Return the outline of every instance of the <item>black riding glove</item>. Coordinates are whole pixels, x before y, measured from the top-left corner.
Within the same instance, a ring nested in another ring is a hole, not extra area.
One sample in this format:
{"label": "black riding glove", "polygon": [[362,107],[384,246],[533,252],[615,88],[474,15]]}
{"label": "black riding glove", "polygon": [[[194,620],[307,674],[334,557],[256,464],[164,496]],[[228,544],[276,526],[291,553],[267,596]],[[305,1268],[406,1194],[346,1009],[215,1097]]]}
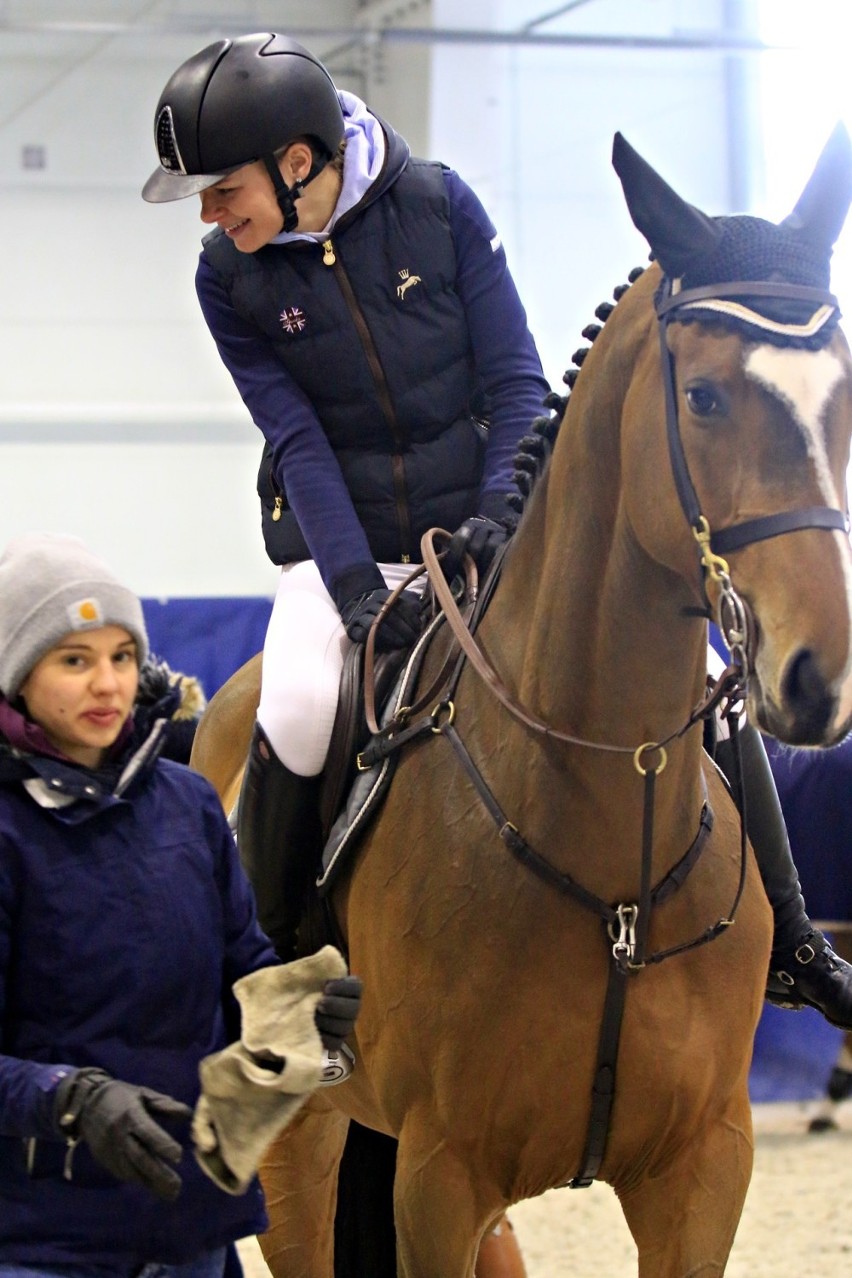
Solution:
{"label": "black riding glove", "polygon": [[329,1050],[337,1050],[352,1031],[360,1008],[362,988],[362,982],[360,977],[350,975],[330,980],[325,984],[323,995],[315,1011],[315,1021],[325,1048]]}
{"label": "black riding glove", "polygon": [[82,1068],[65,1077],[56,1088],[53,1115],[57,1130],[64,1138],[84,1140],[97,1162],[119,1180],[139,1183],[167,1202],[176,1200],[183,1182],[172,1165],[179,1163],[183,1152],[180,1143],[154,1120],[154,1116],[186,1122],[192,1118],[192,1108],[170,1097],[147,1088],[116,1080],[99,1068]]}
{"label": "black riding glove", "polygon": [[465,554],[470,555],[476,565],[480,577],[484,576],[497,551],[511,534],[507,523],[496,521],[486,516],[476,515],[465,520],[452,537],[442,559],[442,568],[447,579],[451,582],[460,573]]}
{"label": "black riding glove", "polygon": [[[421,631],[421,600],[414,592],[405,590],[397,598],[376,631],[375,646],[378,651],[387,651],[412,646],[417,640]],[[341,615],[348,637],[356,643],[364,643],[373,622],[392,591],[385,586],[358,596],[346,603],[341,610]]]}

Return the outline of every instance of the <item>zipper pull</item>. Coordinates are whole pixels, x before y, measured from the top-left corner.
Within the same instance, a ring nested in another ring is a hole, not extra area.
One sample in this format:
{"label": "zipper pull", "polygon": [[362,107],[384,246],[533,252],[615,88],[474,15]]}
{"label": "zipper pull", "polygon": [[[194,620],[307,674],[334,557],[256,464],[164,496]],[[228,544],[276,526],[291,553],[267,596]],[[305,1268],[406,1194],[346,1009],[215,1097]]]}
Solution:
{"label": "zipper pull", "polygon": [[330,238],[323,243],[323,248],[324,252],[323,257],[323,264],[327,266],[332,266],[336,263],[336,258],[333,245]]}
{"label": "zipper pull", "polygon": [[70,1181],[74,1178],[72,1168],[74,1153],[77,1146],[80,1142],[81,1137],[68,1137],[63,1169],[63,1177],[66,1181]]}
{"label": "zipper pull", "polygon": [[274,508],[271,517],[274,522],[278,522],[281,518],[282,514],[283,497],[277,495],[274,499]]}

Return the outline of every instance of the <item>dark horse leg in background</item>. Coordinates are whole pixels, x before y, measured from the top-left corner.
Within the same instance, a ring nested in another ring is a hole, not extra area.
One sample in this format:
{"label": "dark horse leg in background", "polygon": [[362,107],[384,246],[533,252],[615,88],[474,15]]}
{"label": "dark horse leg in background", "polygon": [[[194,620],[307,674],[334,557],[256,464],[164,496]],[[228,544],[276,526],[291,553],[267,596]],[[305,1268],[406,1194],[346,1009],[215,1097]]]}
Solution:
{"label": "dark horse leg in background", "polygon": [[[847,1032],[843,1036],[837,1058],[827,1081],[825,1101],[820,1110],[809,1122],[809,1131],[815,1133],[836,1130],[839,1125],[836,1115],[836,1110],[840,1103],[852,1100],[852,1032]],[[832,938],[835,951],[843,959],[852,962],[852,929],[847,925],[845,930],[836,929],[833,933]]]}
{"label": "dark horse leg in background", "polygon": [[396,1236],[394,1224],[393,1192],[397,1146],[395,1139],[362,1126],[353,1120],[350,1124],[338,1179],[338,1200],[335,1221],[334,1278],[396,1278]]}

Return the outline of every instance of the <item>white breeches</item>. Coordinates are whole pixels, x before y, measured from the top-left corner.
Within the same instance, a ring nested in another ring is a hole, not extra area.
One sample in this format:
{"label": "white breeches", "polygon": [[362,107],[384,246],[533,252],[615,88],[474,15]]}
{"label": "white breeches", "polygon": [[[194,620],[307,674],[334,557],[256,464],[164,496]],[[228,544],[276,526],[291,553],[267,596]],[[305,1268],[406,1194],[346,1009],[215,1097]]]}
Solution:
{"label": "white breeches", "polygon": [[[279,760],[296,775],[311,776],[318,774],[325,764],[336,713],[342,669],[347,652],[352,646],[334,603],[323,584],[314,561],[305,561],[283,566],[264,645],[262,668],[262,688],[257,718]],[[390,589],[400,584],[412,570],[410,565],[382,564],[378,565]],[[409,589],[421,593],[424,580],[421,576]]]}

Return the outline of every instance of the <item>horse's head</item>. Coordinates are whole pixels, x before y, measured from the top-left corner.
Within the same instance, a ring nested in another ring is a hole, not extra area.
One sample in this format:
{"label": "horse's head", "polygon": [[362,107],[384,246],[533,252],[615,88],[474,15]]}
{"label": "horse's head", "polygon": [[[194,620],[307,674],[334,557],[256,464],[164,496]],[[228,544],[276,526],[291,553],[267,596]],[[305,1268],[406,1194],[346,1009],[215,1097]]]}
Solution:
{"label": "horse's head", "polygon": [[[844,129],[837,127],[792,214],[778,225],[748,216],[711,218],[682,200],[618,134],[612,155],[634,222],[647,239],[663,274],[655,298],[662,340],[662,362],[654,358],[651,391],[657,403],[632,417],[633,457],[662,468],[660,508],[630,511],[635,533],[650,555],[693,581],[701,571],[712,606],[740,598],[753,623],[748,644],[750,706],[761,728],[791,743],[829,744],[844,735],[852,723],[852,552],[846,527],[846,474],[852,425],[852,365],[834,297],[828,292],[830,255],[852,199],[852,146]],[[701,566],[685,550],[689,535],[671,538],[672,507],[679,498],[683,529],[692,526]],[[666,436],[652,425],[666,417]]]}

